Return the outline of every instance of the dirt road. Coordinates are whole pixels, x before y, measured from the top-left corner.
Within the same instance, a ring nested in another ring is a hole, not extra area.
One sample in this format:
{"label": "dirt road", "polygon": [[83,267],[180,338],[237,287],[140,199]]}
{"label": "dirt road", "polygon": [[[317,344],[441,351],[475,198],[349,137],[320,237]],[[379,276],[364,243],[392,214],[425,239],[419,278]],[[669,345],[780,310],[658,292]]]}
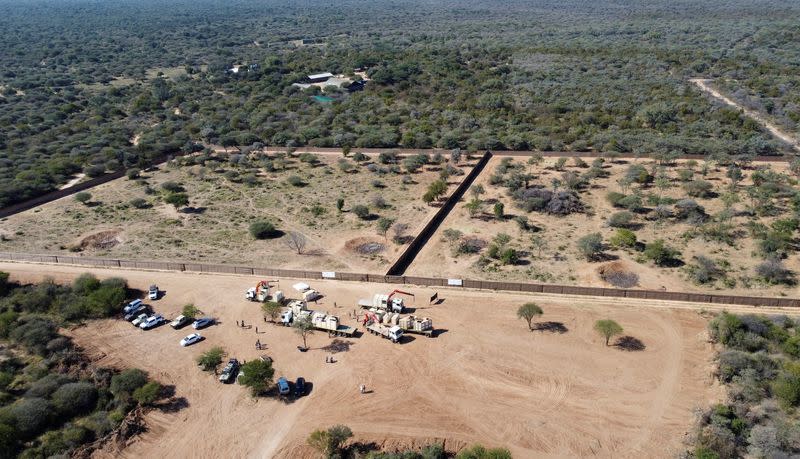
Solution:
{"label": "dirt road", "polygon": [[710,79],[696,79],[688,80],[697,86],[703,91],[728,105],[741,110],[748,116],[754,119],[772,134],[784,142],[792,146],[793,149],[800,152],[800,141],[796,138],[786,133],[776,125],[771,122],[758,112],[745,107],[721,93],[710,85],[714,81]]}
{"label": "dirt road", "polygon": [[[96,321],[68,332],[100,365],[143,368],[163,383],[175,386],[176,396],[185,399],[184,407],[169,411],[153,411],[146,416],[148,430],[120,453],[108,450],[98,457],[154,457],[168,453],[172,457],[316,457],[304,440],[313,429],[341,423],[351,426],[357,441],[391,449],[443,440],[448,448],[457,449],[474,442],[509,448],[516,457],[598,456],[603,457],[672,457],[682,449],[681,439],[692,423],[692,410],[718,401],[722,394],[711,376],[713,349],[707,342],[704,318],[696,311],[671,309],[664,301],[652,308],[639,307],[648,302],[606,298],[602,300],[439,289],[443,304],[427,305],[432,289],[408,287],[416,294],[415,314],[432,318],[436,328],[443,329],[436,338],[415,337],[397,345],[368,334],[336,342],[320,331],[309,338],[310,352],[298,353],[299,337],[290,329],[264,323],[258,304],[243,300],[243,291],[257,280],[252,277],[99,269],[90,269],[100,277],[119,276],[127,278],[131,286],[143,289],[155,281],[167,294],[152,305],[167,317],[176,315],[184,303],[192,302],[220,323],[201,332],[207,339],[187,349],[177,344],[190,330],[175,331],[167,326],[144,332],[121,320]],[[286,404],[271,398],[253,399],[241,385],[222,385],[194,365],[195,356],[219,344],[232,356],[249,361],[264,353],[275,358],[276,375],[293,379],[303,375],[313,386],[308,396]],[[339,315],[347,325],[357,325],[348,315],[357,300],[391,286],[319,280],[311,284],[326,296],[310,307]],[[599,318],[613,318],[647,347],[632,353],[606,346],[591,326]],[[37,281],[48,275],[64,283],[88,269],[46,265],[0,263],[17,281]],[[542,306],[549,331],[530,332],[514,313],[519,304],[533,299]],[[279,288],[289,292],[292,280],[280,279]],[[254,349],[256,338],[268,346],[264,352]],[[372,393],[360,395],[357,388],[363,382]],[[246,330],[236,325],[241,319],[254,327]],[[327,355],[335,355],[337,363],[324,363]]]}

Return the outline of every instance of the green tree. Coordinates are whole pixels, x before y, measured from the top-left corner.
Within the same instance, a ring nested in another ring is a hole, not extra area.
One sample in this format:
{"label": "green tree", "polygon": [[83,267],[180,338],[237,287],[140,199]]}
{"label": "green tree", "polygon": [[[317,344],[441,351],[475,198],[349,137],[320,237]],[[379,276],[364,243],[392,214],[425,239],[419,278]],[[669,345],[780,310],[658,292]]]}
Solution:
{"label": "green tree", "polygon": [[377,222],[377,229],[378,233],[386,238],[386,235],[388,231],[392,226],[396,220],[389,218],[385,217],[381,217]]}
{"label": "green tree", "polygon": [[636,234],[632,231],[624,228],[616,229],[616,233],[609,239],[610,244],[615,247],[622,248],[632,248],[636,246],[637,240]]}
{"label": "green tree", "polygon": [[270,222],[263,220],[256,220],[250,224],[249,229],[250,235],[256,239],[262,240],[278,236],[275,226]]}
{"label": "green tree", "polygon": [[659,266],[663,266],[674,260],[679,255],[678,251],[666,245],[663,239],[659,239],[651,243],[647,244],[643,253],[644,257],[652,261]]}
{"label": "green tree", "polygon": [[577,242],[577,247],[580,253],[588,260],[595,260],[603,251],[603,241],[600,233],[592,233],[580,238]]}
{"label": "green tree", "polygon": [[91,193],[85,192],[79,192],[74,195],[74,200],[82,204],[87,205],[91,199],[92,197]]}
{"label": "green tree", "polygon": [[345,201],[344,199],[340,197],[341,198],[337,198],[336,205],[338,211],[341,212],[343,211],[344,203],[345,205]]}
{"label": "green tree", "polygon": [[314,333],[314,328],[309,315],[299,317],[294,319],[292,326],[297,334],[300,335],[303,341],[303,348],[307,349],[307,337]]}
{"label": "green tree", "polygon": [[480,445],[475,445],[461,451],[456,455],[456,459],[512,459],[511,452],[504,448],[486,448]]}
{"label": "green tree", "polygon": [[190,319],[192,319],[198,316],[201,312],[200,310],[191,303],[184,305],[182,309],[182,315]]}
{"label": "green tree", "polygon": [[148,382],[147,374],[143,371],[139,369],[129,369],[123,371],[119,374],[112,377],[110,385],[110,389],[111,393],[118,397],[130,396],[134,391]]}
{"label": "green tree", "polygon": [[309,445],[327,457],[331,457],[340,453],[343,445],[345,441],[353,436],[351,429],[344,425],[335,425],[326,430],[316,430],[310,434],[307,440]]}
{"label": "green tree", "polygon": [[607,347],[611,338],[622,333],[623,329],[619,324],[614,321],[609,319],[599,320],[594,324],[594,329],[605,338],[605,343]]}
{"label": "green tree", "polygon": [[202,354],[197,358],[198,365],[200,365],[204,371],[215,371],[222,362],[222,359],[225,353],[225,351],[220,347],[214,347]]}
{"label": "green tree", "polygon": [[150,406],[161,397],[162,385],[155,381],[151,381],[138,388],[132,394],[134,400],[136,400],[141,406]]}
{"label": "green tree", "polygon": [[183,192],[177,193],[169,193],[164,199],[165,203],[173,205],[177,209],[187,206],[189,203],[189,198],[187,193]]}
{"label": "green tree", "polygon": [[518,308],[517,313],[518,318],[525,319],[528,325],[530,331],[534,331],[533,330],[532,322],[534,318],[543,314],[543,310],[536,303],[530,302],[522,305]]}
{"label": "green tree", "polygon": [[464,206],[468,211],[470,217],[474,217],[481,212],[483,206],[483,202],[479,198],[475,197]]}
{"label": "green tree", "polygon": [[271,362],[265,361],[260,359],[256,359],[243,364],[241,368],[242,372],[240,379],[240,383],[245,386],[250,388],[253,396],[257,396],[266,392],[271,385],[274,373]]}
{"label": "green tree", "polygon": [[498,203],[495,203],[493,209],[495,217],[499,220],[502,220],[504,217],[504,204],[500,202],[496,202]]}
{"label": "green tree", "polygon": [[281,310],[281,304],[273,301],[266,301],[262,306],[262,310],[265,316],[265,317],[269,317],[270,321],[274,323],[276,319],[280,314]]}
{"label": "green tree", "polygon": [[368,207],[364,205],[356,205],[352,207],[351,211],[359,218],[363,220],[369,218],[371,214]]}

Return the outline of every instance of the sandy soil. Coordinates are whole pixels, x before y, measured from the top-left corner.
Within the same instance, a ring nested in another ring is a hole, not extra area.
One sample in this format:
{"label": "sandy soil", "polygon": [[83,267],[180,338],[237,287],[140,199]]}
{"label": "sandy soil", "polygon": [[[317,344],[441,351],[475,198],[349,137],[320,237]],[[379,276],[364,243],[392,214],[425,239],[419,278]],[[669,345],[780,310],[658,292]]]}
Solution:
{"label": "sandy soil", "polygon": [[[162,165],[156,170],[143,174],[147,184],[157,194],[149,194],[143,184],[123,178],[92,188],[92,205],[82,205],[70,197],[60,199],[0,221],[0,233],[6,237],[0,243],[0,249],[24,252],[73,254],[76,247],[84,247],[79,254],[117,258],[172,261],[179,260],[285,268],[359,272],[383,272],[407,245],[392,242],[392,231],[385,237],[378,234],[375,223],[379,215],[408,225],[406,236],[414,236],[437,210],[420,200],[427,186],[438,177],[438,171],[432,168],[413,174],[411,183],[403,183],[404,175],[392,174],[378,175],[359,165],[357,172],[345,173],[337,168],[340,155],[318,155],[321,165],[312,168],[294,159],[285,170],[268,173],[262,169],[258,173],[256,185],[250,186],[230,180],[222,173],[198,166],[171,168]],[[308,242],[305,252],[300,256],[287,246],[285,237],[254,241],[247,229],[255,218],[270,220],[282,232],[294,231],[303,234]],[[190,207],[179,211],[156,198],[162,184],[168,180],[184,185],[190,199]],[[121,244],[94,250],[81,243],[86,238],[103,231],[118,231]],[[383,244],[386,250],[373,254],[365,254],[352,250],[354,240]],[[361,220],[348,210],[358,204],[367,205],[374,217],[369,220]],[[285,182],[290,175],[301,176],[307,186],[295,187]],[[137,209],[129,204],[134,197],[146,200],[152,208]],[[372,203],[379,195],[386,201],[386,208],[377,209]],[[345,198],[344,212],[336,211],[336,199]],[[464,176],[449,179],[451,193]],[[468,162],[461,161],[466,174],[470,169]],[[226,155],[218,167],[226,168]],[[383,188],[374,187],[373,181],[383,183]],[[324,213],[317,215],[311,211],[318,208]]]}
{"label": "sandy soil", "polygon": [[[120,453],[107,451],[97,457],[158,457],[169,451],[170,457],[316,457],[304,442],[312,430],[341,422],[353,428],[355,440],[389,448],[444,440],[449,448],[457,449],[474,442],[510,448],[515,457],[672,457],[681,450],[683,436],[692,424],[692,410],[717,401],[723,395],[710,376],[712,353],[705,331],[706,320],[696,311],[668,309],[662,301],[647,309],[648,302],[542,297],[442,289],[443,304],[427,306],[430,289],[409,287],[416,296],[417,314],[431,317],[442,333],[434,339],[419,337],[397,345],[367,334],[349,340],[349,351],[336,353],[336,364],[325,364],[330,338],[320,332],[310,337],[310,352],[300,354],[295,348],[301,341],[290,329],[263,323],[257,304],[244,301],[242,292],[256,281],[252,277],[94,269],[98,276],[125,276],[132,286],[144,289],[155,280],[167,294],[152,306],[167,316],[173,316],[189,301],[220,322],[202,333],[208,339],[187,349],[177,343],[190,330],[175,331],[167,326],[144,332],[119,319],[95,322],[68,332],[101,365],[142,368],[165,384],[175,385],[176,396],[185,398],[188,406],[176,412],[153,411],[146,416],[148,430]],[[193,358],[216,344],[224,347],[232,357],[249,360],[265,353],[275,358],[276,376],[304,377],[314,385],[308,396],[288,404],[269,398],[254,400],[241,385],[224,386],[197,368]],[[321,281],[310,283],[327,296],[315,308],[339,313],[348,324],[347,313],[357,299],[391,287],[382,285]],[[591,327],[596,319],[610,317],[622,324],[626,333],[643,341],[647,349],[633,353],[606,346]],[[33,281],[49,275],[60,281],[69,281],[85,269],[46,265],[0,264],[0,270],[10,271],[14,280]],[[519,303],[536,299],[546,312],[541,321],[559,322],[568,330],[564,333],[531,332],[514,314]],[[234,322],[242,319],[260,329],[240,329]],[[362,382],[374,392],[361,396],[356,387]],[[265,352],[253,349],[256,338],[269,347]],[[293,281],[282,278],[280,285],[286,291]]]}
{"label": "sandy soil", "polygon": [[83,173],[78,173],[66,183],[59,188],[61,190],[69,188],[75,185],[81,181],[85,176],[85,174]]}
{"label": "sandy soil", "polygon": [[[503,158],[494,156],[472,186],[482,185],[486,192],[481,198],[485,203],[483,218],[472,218],[464,205],[473,198],[470,190],[448,216],[409,268],[406,275],[495,280],[509,280],[603,287],[614,287],[600,278],[597,270],[604,262],[587,261],[579,253],[575,242],[588,233],[599,232],[607,243],[617,230],[608,226],[607,221],[611,215],[622,210],[607,203],[606,194],[611,191],[621,191],[617,181],[635,161],[652,170],[652,160],[627,160],[604,166],[610,177],[593,179],[589,188],[578,193],[588,212],[559,217],[537,212],[527,213],[516,205],[503,186],[490,184],[490,178]],[[736,282],[732,288],[721,279],[706,285],[696,284],[689,279],[686,266],[672,267],[658,267],[642,258],[641,253],[635,250],[618,250],[608,247],[606,254],[639,276],[638,288],[675,291],[722,292],[738,295],[798,296],[797,286],[766,285],[754,279],[754,268],[763,260],[757,254],[756,243],[745,230],[749,217],[742,213],[730,220],[734,228],[741,232],[734,245],[705,240],[701,237],[684,237],[693,229],[691,225],[671,220],[658,227],[656,223],[640,215],[636,216],[634,230],[639,242],[646,243],[660,238],[681,252],[681,258],[686,265],[691,264],[695,255],[703,255],[720,264],[728,263],[727,276]],[[479,238],[487,244],[500,232],[512,237],[510,245],[521,253],[522,262],[514,266],[498,266],[497,262],[487,267],[478,267],[477,262],[486,249],[475,255],[453,254],[455,245],[444,237],[446,230],[458,230],[467,238]],[[562,173],[552,169],[556,158],[546,158],[540,166],[524,166],[536,177],[530,184],[542,184],[548,187],[552,179],[561,177]],[[668,168],[672,186],[662,194],[677,200],[687,197],[675,170],[685,167],[686,161],[680,161],[677,166]],[[729,182],[722,167],[711,167],[706,178],[720,196],[726,190]],[[694,198],[705,209],[707,214],[713,216],[723,210],[722,198]],[[526,216],[541,231],[533,232],[521,230],[512,218],[518,215]],[[783,263],[794,272],[800,272],[800,257],[792,253]],[[494,202],[504,203],[506,218],[500,221],[491,214]],[[753,167],[769,167],[778,172],[786,173],[786,164],[753,163]],[[743,211],[749,204],[746,192],[739,191],[741,202],[734,205],[734,209]],[[767,225],[776,219],[790,217],[790,211],[780,216],[758,217],[759,221]],[[573,166],[573,160],[569,159],[565,170],[583,174],[587,169]],[[526,164],[527,157],[514,157],[514,163]],[[533,244],[534,237],[545,241],[541,248]],[[747,178],[739,184],[740,189],[753,183]],[[643,190],[644,194],[658,192],[651,186]],[[703,180],[696,166],[694,177]],[[786,210],[789,206],[783,203],[777,206]],[[748,178],[752,171],[743,171]],[[626,194],[633,193],[634,185]],[[588,164],[592,158],[583,158]]]}

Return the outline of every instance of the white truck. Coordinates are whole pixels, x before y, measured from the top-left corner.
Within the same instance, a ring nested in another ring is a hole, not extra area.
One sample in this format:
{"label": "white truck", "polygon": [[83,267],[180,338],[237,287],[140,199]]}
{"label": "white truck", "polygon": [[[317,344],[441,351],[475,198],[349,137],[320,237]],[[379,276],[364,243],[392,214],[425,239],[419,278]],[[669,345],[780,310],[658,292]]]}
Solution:
{"label": "white truck", "polygon": [[373,308],[384,311],[389,311],[397,313],[402,313],[405,307],[403,299],[395,297],[396,294],[401,294],[408,295],[413,297],[415,295],[398,290],[395,290],[388,294],[375,294],[372,300],[366,299],[362,299],[357,302],[360,308],[371,309]]}
{"label": "white truck", "polygon": [[393,326],[389,326],[378,323],[373,322],[366,325],[366,329],[371,333],[376,335],[381,336],[395,343],[399,342],[403,334],[403,330],[397,325]]}
{"label": "white truck", "polygon": [[304,302],[313,301],[321,297],[321,294],[317,291],[311,288],[308,284],[303,282],[300,282],[293,285],[293,288],[297,291],[302,295]]}
{"label": "white truck", "polygon": [[[270,298],[270,291],[271,287],[269,283],[272,282],[278,282],[276,281],[270,281],[262,280],[254,287],[249,288],[245,293],[245,298],[250,301],[265,302]],[[280,300],[274,298],[280,294],[282,300],[282,292],[275,292],[273,296],[274,301],[280,302]]]}
{"label": "white truck", "polygon": [[310,316],[312,326],[316,329],[326,331],[336,336],[346,336],[351,337],[355,334],[357,329],[353,327],[342,325],[337,316],[332,315],[322,312],[316,312],[307,309],[307,302],[300,300],[296,300],[289,303],[286,310],[281,316],[281,323],[285,326],[289,326],[298,318]]}
{"label": "white truck", "polygon": [[327,331],[335,336],[341,336],[352,337],[356,332],[356,328],[340,324],[339,317],[320,312],[313,312],[311,315],[311,322],[314,328],[325,331]]}

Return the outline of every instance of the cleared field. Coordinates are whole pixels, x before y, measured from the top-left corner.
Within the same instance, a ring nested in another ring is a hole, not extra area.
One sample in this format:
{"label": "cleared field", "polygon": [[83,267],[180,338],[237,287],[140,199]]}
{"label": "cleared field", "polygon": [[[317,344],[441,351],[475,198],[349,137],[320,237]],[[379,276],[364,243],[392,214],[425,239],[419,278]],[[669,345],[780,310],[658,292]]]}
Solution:
{"label": "cleared field", "polygon": [[[246,166],[230,164],[228,158],[242,158],[221,153],[202,164],[177,167],[164,166],[144,174],[140,180],[119,179],[90,190],[93,197],[86,205],[68,197],[0,221],[0,232],[4,237],[0,245],[1,250],[58,253],[70,253],[149,260],[190,260],[272,267],[381,272],[436,210],[420,200],[428,185],[439,177],[438,168],[431,167],[413,174],[387,173],[387,166],[349,160],[351,169],[345,172],[339,163],[342,155],[317,155],[318,164],[302,162],[296,157],[280,159],[280,167],[269,172],[258,163],[269,158],[254,159]],[[178,209],[164,202],[164,183],[179,184],[189,196],[189,205]],[[250,223],[259,219],[271,221],[281,233],[266,240],[255,240],[248,232]],[[380,216],[408,226],[401,243],[393,241],[394,231],[385,236],[378,233],[377,225]],[[300,233],[308,241],[301,255],[287,245],[287,232]],[[352,212],[356,205],[368,206],[369,214],[365,219]],[[464,176],[452,176],[449,185],[451,191]],[[344,199],[343,212],[337,211],[338,198]],[[462,168],[468,172],[469,166],[462,162]]]}
{"label": "cleared field", "polygon": [[[463,199],[449,215],[407,271],[409,275],[496,280],[515,280],[588,286],[613,287],[600,276],[602,270],[637,274],[636,287],[677,291],[723,292],[741,295],[796,296],[796,286],[766,283],[759,278],[755,268],[765,260],[753,231],[771,232],[776,220],[792,219],[793,213],[787,193],[795,193],[797,183],[783,163],[754,163],[742,172],[743,177],[732,194],[728,170],[710,161],[704,175],[702,162],[681,161],[664,169],[664,180],[657,185],[652,175],[648,184],[630,183],[624,186],[620,182],[630,168],[641,166],[654,176],[656,168],[652,159],[607,161],[602,165],[603,176],[596,177],[576,191],[584,211],[562,216],[522,209],[504,184],[515,171],[531,175],[529,189],[553,190],[556,185],[561,190],[567,189],[565,174],[584,175],[594,159],[585,158],[585,165],[579,168],[571,157],[560,171],[555,169],[558,158],[544,158],[540,164],[528,164],[529,157],[504,158],[496,156],[490,162]],[[753,183],[753,174],[758,170],[770,170],[781,175],[780,191],[772,191],[769,199],[748,192]],[[661,267],[644,257],[644,245],[658,239],[679,252],[680,256]],[[611,242],[618,229],[611,226],[612,215],[626,212],[631,220],[623,226],[635,233],[635,247],[615,247]],[[500,233],[510,236],[504,247],[514,248],[520,257],[516,264],[505,264],[488,256],[489,247]],[[604,252],[594,260],[587,260],[578,249],[577,240],[590,233],[600,233],[604,242]],[[640,197],[640,208],[628,212],[624,207],[611,205],[607,197],[610,191]],[[678,216],[677,203],[688,198],[704,209],[703,215],[695,220]],[[704,284],[697,282],[698,255],[711,259],[716,270]],[[685,188],[691,181],[704,182],[711,188],[704,197],[689,197]],[[781,262],[793,273],[800,273],[800,261],[790,247],[795,243],[789,242],[788,256]],[[471,213],[467,206],[477,186],[486,192],[479,195],[481,210]],[[654,199],[659,199],[670,214],[660,219],[656,218]],[[505,216],[499,219],[492,213],[495,203],[503,203]],[[510,160],[509,172],[496,179],[498,167]],[[463,241],[472,241],[473,253],[458,250]],[[523,229],[514,219],[519,216],[526,217],[531,228]],[[767,205],[773,210],[761,214]]]}
{"label": "cleared field", "polygon": [[[115,275],[127,278],[133,287],[144,288],[156,279],[167,294],[153,306],[168,317],[176,314],[184,303],[192,302],[221,323],[202,332],[207,340],[188,348],[178,347],[178,340],[189,332],[162,327],[145,333],[120,320],[96,321],[68,332],[100,365],[143,368],[160,381],[175,386],[176,396],[185,398],[185,407],[173,412],[152,411],[145,417],[149,429],[121,452],[105,451],[97,457],[156,457],[167,451],[173,457],[317,457],[304,442],[311,430],[341,422],[353,428],[356,441],[387,448],[443,441],[453,450],[473,442],[508,447],[516,457],[672,457],[682,449],[682,437],[693,421],[692,408],[708,406],[722,396],[710,377],[712,349],[706,341],[705,320],[697,311],[631,307],[609,302],[539,299],[545,313],[540,321],[551,322],[554,332],[530,332],[514,313],[518,304],[536,298],[520,295],[443,290],[444,303],[429,307],[424,300],[432,290],[411,288],[417,296],[416,314],[430,317],[442,332],[434,340],[421,337],[396,345],[368,334],[347,340],[332,365],[324,362],[333,340],[318,332],[309,339],[310,352],[300,354],[295,348],[302,340],[290,329],[264,324],[258,306],[242,299],[243,290],[255,282],[255,278],[92,269],[100,277]],[[241,385],[224,386],[195,366],[193,358],[214,345],[221,345],[233,356],[247,361],[265,353],[275,358],[276,376],[305,377],[313,386],[308,396],[289,404],[269,398],[254,400]],[[355,325],[346,315],[356,300],[387,286],[322,281],[312,284],[327,296],[314,308],[338,312],[346,324]],[[598,318],[613,318],[625,327],[625,332],[644,342],[644,350],[632,352],[606,346],[591,327]],[[49,275],[60,281],[69,281],[85,269],[40,265],[0,264],[15,280],[34,281]],[[260,329],[240,329],[234,322],[242,319]],[[267,345],[266,352],[254,349],[256,338]],[[372,393],[360,395],[357,388],[363,382]],[[281,279],[284,290],[293,282]]]}

